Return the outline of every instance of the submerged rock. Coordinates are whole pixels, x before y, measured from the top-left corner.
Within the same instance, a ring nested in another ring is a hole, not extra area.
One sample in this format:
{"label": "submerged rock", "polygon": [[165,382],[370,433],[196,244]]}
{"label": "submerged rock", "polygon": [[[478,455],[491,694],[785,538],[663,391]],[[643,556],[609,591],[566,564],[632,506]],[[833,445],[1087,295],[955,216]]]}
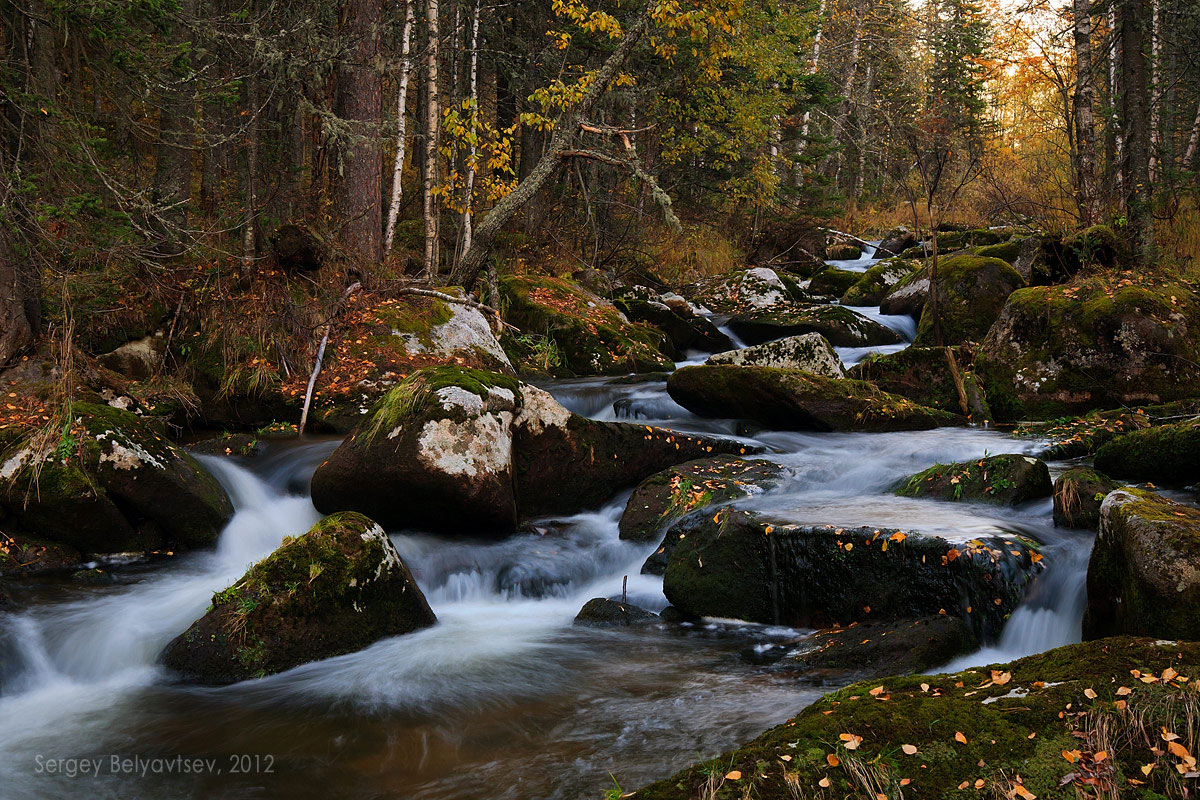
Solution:
{"label": "submerged rock", "polygon": [[[960,255],[941,260],[938,265],[936,285],[937,293],[937,308],[942,336],[942,344],[950,345],[982,340],[1004,307],[1009,295],[1024,285],[1024,281],[1012,266],[1000,259],[966,255]],[[934,333],[933,303],[926,303],[922,311],[914,344],[919,346],[939,344]]]}
{"label": "submerged rock", "polygon": [[845,627],[820,631],[800,642],[795,651],[782,660],[778,666],[785,669],[803,669],[805,679],[830,675],[841,681],[850,676],[860,680],[868,677],[920,673],[940,666],[979,647],[979,642],[969,623],[960,616],[944,614],[890,622],[866,622]]}
{"label": "submerged rock", "polygon": [[819,333],[835,346],[859,347],[895,344],[902,340],[901,336],[894,330],[845,307],[830,305],[809,306],[788,304],[777,308],[769,308],[733,317],[728,326],[747,343],[756,344],[791,336],[809,333]]}
{"label": "submerged rock", "polygon": [[[1114,783],[1121,797],[1181,797],[1185,781],[1174,766],[1189,767],[1182,755],[1150,753],[1137,730],[1174,733],[1183,752],[1196,752],[1188,724],[1193,692],[1182,680],[1145,684],[1130,676],[1131,669],[1146,677],[1194,676],[1200,672],[1200,643],[1116,638],[1055,649],[1009,663],[943,675],[877,678],[832,692],[742,747],[697,764],[634,792],[636,800],[692,800],[697,797],[863,797],[862,784],[885,789],[884,796],[926,799],[978,797],[1076,800],[1084,777],[1097,774]],[[1112,734],[1101,743],[1092,738],[1091,720],[1103,720]]]}
{"label": "submerged rock", "polygon": [[427,528],[469,536],[510,533],[517,524],[517,507],[513,484],[512,425],[519,401],[519,382],[513,377],[454,367],[435,367],[416,372],[388,392],[365,421],[315,470],[311,485],[313,504],[324,513],[349,510],[361,512],[389,527]]}
{"label": "submerged rock", "polygon": [[1047,465],[1039,459],[1019,454],[1004,454],[944,465],[940,464],[898,482],[894,490],[895,494],[907,497],[923,497],[955,501],[980,501],[1005,505],[1015,505],[1034,499],[1051,496],[1053,489]]}
{"label": "submerged rock", "polygon": [[817,332],[784,338],[741,349],[715,354],[708,359],[708,364],[724,364],[746,366],[759,366],[801,370],[815,374],[836,378],[844,377],[845,371],[841,360],[829,342]]}
{"label": "submerged rock", "polygon": [[859,275],[857,280],[845,290],[841,297],[841,304],[851,306],[880,306],[885,296],[902,280],[922,267],[922,262],[895,258],[881,261]]}
{"label": "submerged rock", "polygon": [[[913,346],[895,353],[869,355],[848,370],[847,377],[872,383],[884,391],[905,397],[924,406],[956,414],[963,414],[963,398],[955,381],[948,361],[947,348]],[[981,385],[971,368],[973,353],[965,347],[949,348],[956,360],[969,415],[972,419],[990,419],[990,411]]]}
{"label": "submerged rock", "polygon": [[648,372],[671,369],[674,364],[666,353],[670,351],[670,343],[665,334],[646,323],[631,322],[610,302],[569,281],[545,276],[511,276],[504,279],[501,288],[507,305],[506,318],[526,335],[540,335],[554,342],[558,363],[553,365],[566,374],[581,375],[616,375],[632,372]]}
{"label": "submerged rock", "polygon": [[1110,493],[1121,485],[1093,469],[1081,466],[1067,470],[1055,480],[1053,516],[1055,526],[1093,530],[1098,530],[1102,501]]}
{"label": "submerged rock", "polygon": [[657,615],[633,605],[606,598],[595,598],[588,601],[573,620],[573,625],[585,627],[627,627],[651,624],[659,619]]}
{"label": "submerged rock", "polygon": [[672,374],[667,383],[668,392],[676,402],[697,414],[714,417],[749,419],[771,427],[792,430],[841,431],[877,431],[922,430],[959,423],[960,419],[944,412],[920,406],[904,398],[886,393],[869,384],[859,381],[829,378],[798,370],[720,365],[702,365],[683,368]]}
{"label": "submerged rock", "polygon": [[223,487],[187,452],[166,440],[133,413],[97,403],[72,403],[70,420],[55,443],[38,447],[36,431],[17,437],[0,455],[0,508],[7,530],[23,533],[86,553],[139,552],[168,546],[201,547],[213,545],[234,510]]}
{"label": "submerged rock", "polygon": [[437,620],[407,567],[382,529],[368,518],[353,512],[327,517],[301,536],[286,539],[277,550],[251,567],[235,584],[215,594],[208,612],[167,645],[159,660],[189,681],[207,684],[226,684],[280,672],[308,662],[357,651],[382,638],[409,633],[434,624]]}
{"label": "submerged rock", "polygon": [[999,420],[1050,418],[1101,408],[1161,403],[1197,395],[1195,364],[1200,361],[1200,299],[1182,284],[1156,281],[1148,278],[1114,280],[1090,278],[1068,286],[1038,286],[1014,291],[984,341],[975,367],[985,382],[989,403]]}
{"label": "submerged rock", "polygon": [[1088,605],[1082,622],[1085,639],[1121,634],[1145,635],[1168,639],[1200,640],[1200,529],[1200,509],[1176,503],[1150,491],[1129,488],[1110,492],[1101,506],[1099,531],[1089,564],[1087,578]]}
{"label": "submerged rock", "polygon": [[675,544],[664,577],[664,592],[671,604],[688,614],[739,619],[806,628],[868,620],[951,614],[967,618],[981,637],[997,636],[1007,616],[1020,601],[1035,569],[1034,554],[1021,540],[993,537],[958,545],[936,536],[884,528],[840,528],[830,525],[791,525],[739,510],[723,509],[715,515],[696,515],[679,522],[672,532],[682,535]]}
{"label": "submerged rock", "polygon": [[1172,485],[1186,485],[1200,480],[1200,422],[1191,421],[1152,427],[1117,436],[1096,451],[1095,464],[1097,469],[1115,477],[1136,481],[1151,481]]}

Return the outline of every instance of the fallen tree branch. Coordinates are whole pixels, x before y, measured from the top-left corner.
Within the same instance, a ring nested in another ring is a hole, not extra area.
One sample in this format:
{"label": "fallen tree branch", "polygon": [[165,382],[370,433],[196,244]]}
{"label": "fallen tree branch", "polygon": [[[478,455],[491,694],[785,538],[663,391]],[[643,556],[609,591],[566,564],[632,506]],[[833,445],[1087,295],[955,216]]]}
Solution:
{"label": "fallen tree branch", "polygon": [[633,156],[632,148],[629,148],[627,158],[620,158],[590,149],[564,149],[559,155],[563,158],[584,158],[598,161],[611,165],[629,169],[637,178],[650,187],[653,200],[662,209],[665,221],[677,233],[682,232],[682,226],[672,207],[672,202],[668,194],[663,190],[654,177],[645,171]]}
{"label": "fallen tree branch", "polygon": [[341,308],[352,294],[361,289],[361,283],[356,281],[348,286],[343,292],[326,323],[324,332],[320,343],[313,370],[308,381],[298,432],[301,436],[304,432],[314,392],[315,384],[322,367],[322,363],[330,332]]}

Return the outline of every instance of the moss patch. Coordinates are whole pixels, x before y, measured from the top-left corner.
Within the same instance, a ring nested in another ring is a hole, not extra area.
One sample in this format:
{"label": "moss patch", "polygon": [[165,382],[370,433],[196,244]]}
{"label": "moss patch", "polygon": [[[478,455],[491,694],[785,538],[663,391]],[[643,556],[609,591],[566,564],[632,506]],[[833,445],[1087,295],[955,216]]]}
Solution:
{"label": "moss patch", "polygon": [[939,464],[899,482],[893,490],[898,496],[913,497],[926,497],[955,501],[981,501],[1000,504],[1014,505],[1033,499],[1050,496],[1053,492],[1047,465],[1038,459],[1016,454],[1005,454],[945,465]]}

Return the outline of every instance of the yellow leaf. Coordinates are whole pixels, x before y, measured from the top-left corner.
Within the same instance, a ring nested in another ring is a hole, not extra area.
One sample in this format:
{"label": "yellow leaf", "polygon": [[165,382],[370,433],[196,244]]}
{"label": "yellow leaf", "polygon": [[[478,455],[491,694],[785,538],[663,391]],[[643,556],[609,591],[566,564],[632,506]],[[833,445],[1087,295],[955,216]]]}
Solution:
{"label": "yellow leaf", "polygon": [[840,759],[836,755],[832,754],[827,754],[826,759],[827,762],[830,767],[838,767],[840,764]]}
{"label": "yellow leaf", "polygon": [[1153,763],[1149,763],[1140,767],[1142,774],[1148,776],[1153,769],[1157,766]]}
{"label": "yellow leaf", "polygon": [[967,744],[967,739],[965,735],[960,731],[954,735],[955,740],[963,744]]}
{"label": "yellow leaf", "polygon": [[917,753],[919,749],[915,746],[910,744],[902,744],[901,747],[902,751],[907,755],[913,755]]}
{"label": "yellow leaf", "polygon": [[729,772],[724,776],[726,780],[735,781],[742,779],[742,772],[735,770]]}
{"label": "yellow leaf", "polygon": [[822,788],[829,788],[831,784],[828,778],[826,777],[819,780],[818,785]]}
{"label": "yellow leaf", "polygon": [[1097,693],[1091,688],[1084,689],[1084,695],[1089,699],[1094,699],[1097,697]]}

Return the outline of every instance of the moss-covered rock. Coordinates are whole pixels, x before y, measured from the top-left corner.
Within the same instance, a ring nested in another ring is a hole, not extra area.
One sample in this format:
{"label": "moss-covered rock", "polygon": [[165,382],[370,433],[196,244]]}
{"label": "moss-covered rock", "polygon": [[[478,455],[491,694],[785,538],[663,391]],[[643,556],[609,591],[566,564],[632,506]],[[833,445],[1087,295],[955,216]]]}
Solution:
{"label": "moss-covered rock", "polygon": [[969,247],[994,245],[1003,242],[1009,235],[1008,231],[982,228],[953,231],[941,231],[936,234],[939,252],[950,253]]}
{"label": "moss-covered rock", "polygon": [[1200,538],[1200,510],[1174,502],[1152,492],[1138,489],[1119,489],[1108,494],[1101,507],[1099,531],[1089,564],[1087,579],[1088,603],[1083,622],[1084,637],[1089,639],[1118,634],[1147,635],[1167,639],[1200,640]]}
{"label": "moss-covered rock", "polygon": [[920,532],[871,527],[843,528],[830,525],[796,525],[733,509],[721,509],[715,514],[690,515],[672,529],[678,536],[664,575],[664,593],[672,605],[689,615],[734,618],[763,623],[811,627],[873,619],[891,620],[949,613],[967,618],[981,637],[997,636],[1006,617],[1019,602],[1036,570],[1033,552],[1020,540],[992,537],[958,545]]}
{"label": "moss-covered rock", "polygon": [[743,455],[760,452],[760,448],[725,439],[685,434],[648,425],[595,421],[569,412],[544,390],[522,384],[520,409],[513,425],[514,488],[520,513],[524,517],[569,513],[596,508],[621,489],[637,485],[641,481],[673,465],[706,457],[726,454]]}
{"label": "moss-covered rock", "polygon": [[811,278],[808,288],[809,294],[839,298],[862,278],[863,273],[830,266],[817,273]]}
{"label": "moss-covered rock", "polygon": [[841,295],[841,304],[851,306],[878,306],[893,287],[905,278],[922,267],[922,262],[897,258],[892,258],[880,262],[860,274],[857,280]]}
{"label": "moss-covered rock", "polygon": [[1014,240],[1000,243],[972,248],[972,253],[981,257],[997,258],[1014,266],[1020,257],[1022,249],[1022,244],[1020,240]]}
{"label": "moss-covered rock", "polygon": [[405,634],[435,624],[436,618],[409,570],[380,526],[360,514],[344,513],[323,519],[305,534],[286,540],[277,550],[251,567],[235,584],[215,594],[208,612],[166,646],[159,659],[188,680],[207,684],[226,684],[279,672],[313,661],[359,650],[384,637]]}
{"label": "moss-covered rock", "polygon": [[[905,397],[924,406],[956,414],[964,413],[961,396],[947,358],[947,348],[913,346],[895,353],[885,354],[871,354],[848,370],[847,377],[872,383],[887,392]],[[990,413],[982,387],[970,368],[974,354],[965,347],[958,346],[950,348],[957,365],[970,419],[990,420]]]}
{"label": "moss-covered rock", "polygon": [[1151,481],[1172,485],[1185,485],[1200,481],[1200,422],[1191,421],[1183,423],[1168,424],[1130,432],[1116,437],[1099,448],[1095,457],[1096,468],[1115,477],[1133,481]]}
{"label": "moss-covered rock", "polygon": [[[961,255],[944,259],[938,265],[936,285],[937,305],[943,344],[949,345],[982,340],[1000,313],[1009,295],[1024,285],[1024,281],[1012,266],[999,259],[968,255]],[[940,344],[936,340],[932,303],[926,303],[922,312],[914,345]]]}
{"label": "moss-covered rock", "polygon": [[912,674],[932,669],[978,648],[979,642],[969,623],[958,615],[942,614],[890,622],[867,622],[820,631],[801,641],[794,650],[777,665],[781,668],[802,670],[802,677],[810,680],[828,677],[843,680],[850,676],[857,680],[878,676]]}
{"label": "moss-covered rock", "polygon": [[0,457],[0,511],[5,515],[5,527],[88,553],[99,554],[150,550],[164,546],[202,547],[212,545],[234,511],[225,490],[189,453],[166,440],[133,413],[101,404],[73,402],[54,441],[47,441],[39,431],[27,430],[10,440]]}
{"label": "moss-covered rock", "polygon": [[915,234],[903,226],[899,226],[886,233],[881,240],[874,254],[874,258],[879,259],[897,256],[907,249],[919,244],[919,240]]}
{"label": "moss-covered rock", "polygon": [[1107,495],[1121,485],[1095,470],[1080,465],[1060,474],[1054,484],[1054,498],[1053,517],[1055,526],[1096,530],[1099,526],[1101,505]]}
{"label": "moss-covered rock", "polygon": [[651,624],[659,620],[658,616],[639,607],[607,598],[595,598],[588,601],[573,620],[574,625],[584,627],[627,627]]}
{"label": "moss-covered rock", "polygon": [[519,381],[509,376],[453,367],[432,367],[414,373],[389,391],[375,406],[370,416],[317,468],[312,479],[312,501],[321,512],[359,511],[388,526],[428,529],[465,536],[512,533],[517,523],[517,506],[513,486],[512,423],[520,401]]}
{"label": "moss-covered rock", "polygon": [[1016,429],[1017,435],[1037,436],[1051,440],[1050,444],[1040,454],[1042,458],[1049,460],[1060,460],[1092,455],[1105,444],[1121,434],[1146,428],[1152,424],[1148,415],[1142,409],[1122,410],[1107,412],[1092,412],[1080,417],[1066,418],[1045,422],[1031,422],[1023,424]]}
{"label": "moss-covered rock", "polygon": [[501,287],[507,320],[525,333],[545,336],[554,342],[561,357],[561,368],[564,374],[585,375],[611,375],[669,369],[674,365],[668,356],[672,346],[664,333],[645,323],[629,322],[613,304],[569,281],[552,277],[510,276],[502,281]]}
{"label": "moss-covered rock", "polygon": [[0,531],[0,576],[20,576],[70,571],[78,568],[83,559],[78,551],[68,546],[17,533],[11,534]]}
{"label": "moss-covered rock", "polygon": [[1128,249],[1125,243],[1116,233],[1111,226],[1098,224],[1075,232],[1063,239],[1063,248],[1069,252],[1074,268],[1070,274],[1081,268],[1095,266],[1105,269],[1117,268],[1128,257]]}
{"label": "moss-covered rock", "polygon": [[707,363],[749,366],[761,366],[800,370],[838,379],[846,374],[843,364],[830,343],[818,332],[789,337],[737,350],[732,350],[710,356]]}
{"label": "moss-covered rock", "polygon": [[874,431],[919,430],[958,423],[961,419],[947,413],[924,407],[860,381],[829,378],[802,371],[760,367],[702,365],[686,367],[672,374],[667,383],[668,392],[675,401],[697,414],[714,417],[749,419],[771,427],[794,430],[851,430]]}
{"label": "moss-covered rock", "polygon": [[793,280],[786,280],[774,270],[764,267],[757,267],[752,269],[735,271],[704,280],[683,290],[683,294],[711,311],[723,314],[732,314],[774,306],[778,304],[796,300],[803,294]]}
{"label": "moss-covered rock", "polygon": [[689,350],[699,350],[707,352],[718,352],[732,348],[732,343],[728,336],[718,330],[710,320],[694,312],[688,303],[681,298],[671,301],[656,296],[651,299],[632,297],[619,297],[613,302],[629,319],[650,324],[668,335],[677,356]]}
{"label": "moss-covered rock", "polygon": [[835,346],[861,347],[895,344],[902,340],[900,335],[892,329],[842,306],[828,305],[809,306],[796,304],[786,304],[772,308],[768,308],[735,316],[729,322],[729,328],[749,344],[757,344],[785,337],[809,333],[819,333]]}
{"label": "moss-covered rock", "polygon": [[984,341],[975,368],[985,380],[990,406],[1000,420],[1058,417],[1094,409],[1160,403],[1196,396],[1195,364],[1200,362],[1200,299],[1185,285],[1129,275],[1119,280],[1088,278],[1068,286],[1037,286],[1014,291]]}
{"label": "moss-covered rock", "polygon": [[928,268],[920,267],[901,279],[885,293],[879,303],[881,313],[889,315],[907,315],[919,320],[928,299],[930,283]]}
{"label": "moss-covered rock", "polygon": [[856,260],[860,258],[862,254],[862,247],[858,244],[844,241],[827,245],[826,250],[826,259],[832,261],[843,261]]}
{"label": "moss-covered rock", "polygon": [[[920,800],[965,800],[984,797],[1076,800],[1084,786],[1134,800],[1184,797],[1192,780],[1183,776],[1192,769],[1186,758],[1199,747],[1189,722],[1195,707],[1194,693],[1182,679],[1200,673],[1200,644],[1116,638],[1055,649],[1007,664],[971,669],[950,675],[879,678],[833,692],[751,742],[634,792],[636,800],[710,800],[870,797],[902,797]],[[1164,731],[1178,748],[1167,749]],[[1152,753],[1146,739],[1158,742]]]}
{"label": "moss-covered rock", "polygon": [[1017,454],[1004,454],[945,465],[939,464],[898,482],[893,490],[898,496],[923,497],[954,501],[980,501],[1004,505],[1015,505],[1031,500],[1051,496],[1053,489],[1047,465],[1039,459]]}
{"label": "moss-covered rock", "polygon": [[266,447],[265,442],[256,435],[250,434],[229,434],[205,439],[191,445],[190,450],[194,453],[209,455],[250,457],[260,454]]}

